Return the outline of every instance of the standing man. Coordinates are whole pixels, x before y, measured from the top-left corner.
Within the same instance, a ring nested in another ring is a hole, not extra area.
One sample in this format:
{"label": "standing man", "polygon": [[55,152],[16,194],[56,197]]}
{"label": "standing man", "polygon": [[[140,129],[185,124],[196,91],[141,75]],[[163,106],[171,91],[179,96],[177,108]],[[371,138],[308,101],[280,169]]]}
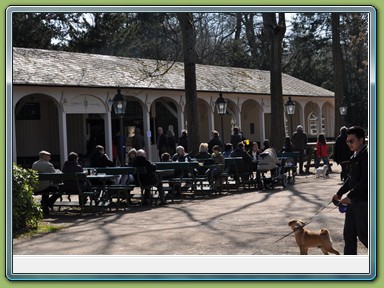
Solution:
{"label": "standing man", "polygon": [[145,147],[145,142],[144,137],[145,136],[141,135],[141,131],[139,127],[138,129],[136,126],[135,130],[135,134],[132,139],[132,148],[135,148],[137,150],[144,149]]}
{"label": "standing man", "polygon": [[230,139],[230,143],[231,143],[233,147],[237,147],[238,143],[242,142],[244,140],[241,133],[240,134],[240,130],[239,127],[234,127],[232,131],[233,131],[233,132]]}
{"label": "standing man", "polygon": [[211,153],[213,152],[213,147],[217,145],[218,146],[222,149],[223,149],[223,144],[219,137],[219,132],[215,130],[213,130],[212,133],[212,137],[208,143],[208,152]]}
{"label": "standing man", "polygon": [[[50,193],[53,192],[58,191],[58,188],[53,185],[52,181],[46,180],[42,180],[44,181],[39,181],[39,186],[35,190],[34,195],[42,195],[41,205],[44,214],[49,216],[49,208],[52,208],[55,202],[61,196],[58,194],[54,194],[50,196]],[[50,161],[52,155],[48,152],[43,150],[39,152],[39,160],[33,163],[32,169],[38,171],[38,173],[57,173],[53,165]]]}
{"label": "standing man", "polygon": [[120,162],[120,166],[124,166],[124,165],[126,161],[125,157],[126,151],[126,142],[127,138],[122,134],[122,131],[118,131],[116,134],[116,138],[117,152],[118,158]]}
{"label": "standing man", "polygon": [[352,156],[353,152],[350,150],[346,141],[347,139],[347,127],[344,126],[340,128],[340,133],[338,137],[336,139],[334,147],[334,158],[335,162],[339,165],[341,165],[341,172],[340,176],[342,181],[346,181],[347,178],[349,173],[350,167],[350,157]]}
{"label": "standing man", "polygon": [[[345,219],[343,235],[345,244],[344,251],[344,255],[357,255],[357,238],[361,241],[366,248],[368,248],[368,149],[365,143],[365,132],[363,128],[356,126],[347,129],[347,138],[346,142],[353,154],[350,160],[351,164],[350,176],[347,179],[343,185],[333,197],[334,203],[339,201],[339,205],[348,205],[347,208]],[[348,193],[346,197],[342,198],[342,195]]]}
{"label": "standing man", "polygon": [[299,173],[303,175],[305,172],[303,171],[304,151],[305,148],[308,140],[307,135],[303,130],[303,126],[302,125],[298,125],[295,132],[293,133],[292,138],[292,142],[294,147],[294,151],[300,152],[299,153]]}
{"label": "standing man", "polygon": [[[178,146],[183,146],[185,150],[186,153],[188,153],[188,134],[187,129],[186,131],[185,129],[181,131],[181,137],[179,137]],[[172,154],[171,156],[173,156]]]}
{"label": "standing man", "polygon": [[171,155],[175,154],[176,150],[176,141],[175,132],[174,134],[173,130],[169,129],[166,134],[167,144],[167,148],[166,152],[167,152]]}
{"label": "standing man", "polygon": [[159,155],[159,159],[161,159],[161,155],[165,152],[167,152],[167,139],[166,135],[165,135],[162,127],[158,127],[157,131],[158,133],[157,143],[157,147]]}

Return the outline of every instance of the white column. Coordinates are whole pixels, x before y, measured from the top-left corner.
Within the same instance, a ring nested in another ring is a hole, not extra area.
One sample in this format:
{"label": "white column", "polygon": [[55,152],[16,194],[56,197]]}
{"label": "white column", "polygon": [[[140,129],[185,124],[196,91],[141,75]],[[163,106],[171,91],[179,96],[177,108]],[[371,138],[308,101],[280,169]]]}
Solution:
{"label": "white column", "polygon": [[58,112],[59,132],[59,140],[60,150],[60,170],[68,156],[68,149],[67,132],[67,128],[66,113],[60,109],[58,107]]}
{"label": "white column", "polygon": [[[102,115],[103,119],[104,117],[104,122],[105,140],[105,151],[108,156],[112,159],[113,155],[112,148],[112,140],[113,136],[112,133],[112,129],[111,112],[108,112]],[[120,132],[123,133],[123,131]]]}
{"label": "white column", "polygon": [[[213,109],[210,105],[209,108],[210,106],[209,110],[210,108],[208,115],[208,126],[209,134],[207,134],[211,136],[211,133],[213,130],[220,131],[214,127],[214,120],[215,112],[214,108],[215,108],[213,105]],[[222,135],[219,136],[222,137]]]}
{"label": "white column", "polygon": [[151,142],[151,138],[147,136],[153,135],[152,134],[152,132],[150,130],[150,113],[148,109],[146,108],[144,109],[143,110],[143,127],[144,131],[142,132],[145,140],[145,144],[147,155],[147,159],[151,161],[153,161],[152,155]]}
{"label": "white column", "polygon": [[[306,128],[306,126],[307,122],[305,116],[305,105],[306,104],[302,105],[300,120],[300,123],[303,127],[303,131],[308,132]],[[293,128],[296,129],[296,127]],[[301,103],[300,104],[301,106]]]}
{"label": "white column", "polygon": [[178,111],[178,125],[179,129],[178,133],[179,137],[181,134],[180,134],[183,129],[185,129],[185,123],[184,118],[185,120],[184,112],[184,108],[182,105]]}
{"label": "white column", "polygon": [[260,109],[262,110],[260,114],[259,124],[261,125],[259,126],[260,132],[260,139],[259,139],[261,146],[265,138],[265,114],[263,110],[264,109]]}
{"label": "white column", "polygon": [[236,108],[237,108],[235,112],[236,119],[237,125],[236,123],[237,127],[239,127],[242,131],[241,127],[242,123],[241,122],[241,107],[239,103],[238,103]]}
{"label": "white column", "polygon": [[322,104],[319,104],[318,107],[318,119],[317,123],[318,129],[318,133],[322,133]]}

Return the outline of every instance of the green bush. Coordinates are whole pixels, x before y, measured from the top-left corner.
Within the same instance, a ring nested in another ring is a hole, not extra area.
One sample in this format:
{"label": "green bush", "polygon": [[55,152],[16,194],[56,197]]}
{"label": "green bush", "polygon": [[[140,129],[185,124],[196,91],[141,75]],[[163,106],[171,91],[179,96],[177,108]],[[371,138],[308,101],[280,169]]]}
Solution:
{"label": "green bush", "polygon": [[34,201],[33,194],[34,188],[38,182],[38,176],[36,171],[31,169],[25,169],[13,163],[13,201],[12,205],[13,209],[12,217],[13,223],[13,235],[17,234],[18,232],[32,230],[37,228],[39,222],[43,217],[42,211],[39,205]]}

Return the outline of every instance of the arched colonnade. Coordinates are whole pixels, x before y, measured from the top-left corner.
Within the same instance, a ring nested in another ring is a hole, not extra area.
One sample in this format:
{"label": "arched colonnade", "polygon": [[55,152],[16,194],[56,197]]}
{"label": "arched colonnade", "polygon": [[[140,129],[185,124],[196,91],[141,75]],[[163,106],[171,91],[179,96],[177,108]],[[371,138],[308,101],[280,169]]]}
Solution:
{"label": "arched colonnade", "polygon": [[[113,133],[116,128],[117,120],[112,108],[112,100],[117,91],[110,88],[90,88],[80,87],[76,88],[21,86],[13,86],[13,93],[13,161],[26,157],[35,157],[40,150],[48,150],[53,154],[59,155],[60,166],[65,161],[69,151],[74,151],[86,155],[92,132],[97,132],[99,139],[94,139],[105,145],[107,154],[112,155],[112,145]],[[219,95],[219,92],[198,92],[198,102],[200,138],[203,143],[210,139],[212,130],[223,131],[225,143],[229,141],[232,127],[236,126],[241,127],[243,133],[251,141],[262,141],[271,136],[270,124],[273,119],[270,109],[269,95],[260,95],[229,93],[223,93],[224,98],[228,101],[227,113],[223,117],[223,129],[221,125],[221,120],[216,111],[215,102]],[[129,136],[137,125],[141,128],[146,141],[147,152],[151,160],[156,161],[157,157],[155,141],[156,137],[156,127],[163,125],[165,130],[174,129],[175,135],[180,136],[181,129],[188,129],[188,124],[184,116],[187,108],[184,91],[162,90],[138,90],[122,89],[122,94],[126,96],[128,103],[127,111],[124,117],[124,133]],[[285,114],[286,132],[288,136],[292,134],[291,128],[295,129],[298,124],[302,125],[309,136],[315,137],[319,133],[324,133],[328,137],[332,137],[334,133],[334,105],[333,98],[317,97],[292,96],[296,109],[295,114],[291,116]],[[286,102],[288,97],[283,97]]]}

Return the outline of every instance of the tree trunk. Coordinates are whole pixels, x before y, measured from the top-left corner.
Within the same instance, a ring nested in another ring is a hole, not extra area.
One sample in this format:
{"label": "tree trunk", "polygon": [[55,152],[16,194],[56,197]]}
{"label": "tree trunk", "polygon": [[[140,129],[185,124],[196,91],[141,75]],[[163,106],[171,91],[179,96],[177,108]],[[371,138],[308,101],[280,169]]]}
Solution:
{"label": "tree trunk", "polygon": [[[344,119],[341,118],[346,116],[340,115],[339,107],[341,106],[344,97],[343,70],[343,63],[342,52],[340,42],[340,25],[339,21],[340,15],[339,13],[331,13],[332,31],[332,50],[333,54],[334,76],[335,109],[334,114],[335,112],[335,128],[334,135],[336,138],[339,134],[339,130],[344,124]],[[343,104],[346,105],[346,103]]]}
{"label": "tree trunk", "polygon": [[185,82],[186,104],[186,118],[188,125],[188,145],[189,153],[193,156],[197,154],[200,143],[199,123],[197,99],[196,74],[196,66],[197,56],[195,46],[196,39],[192,13],[177,13],[180,24],[182,34],[183,44],[184,64]]}
{"label": "tree trunk", "polygon": [[246,33],[247,40],[250,47],[251,56],[254,58],[255,58],[259,56],[258,54],[259,54],[256,43],[257,42],[257,38],[255,34],[254,25],[254,19],[255,13],[244,13],[244,22]]}
{"label": "tree trunk", "polygon": [[271,137],[270,141],[272,146],[278,149],[283,145],[285,136],[284,110],[284,106],[282,92],[282,41],[286,30],[285,21],[285,13],[279,13],[278,18],[278,23],[276,23],[276,13],[263,13],[263,20],[264,28],[268,36],[270,47],[270,82],[271,104]]}
{"label": "tree trunk", "polygon": [[234,14],[236,15],[236,26],[235,35],[234,39],[237,40],[239,40],[241,35],[242,25],[242,13],[238,13]]}

